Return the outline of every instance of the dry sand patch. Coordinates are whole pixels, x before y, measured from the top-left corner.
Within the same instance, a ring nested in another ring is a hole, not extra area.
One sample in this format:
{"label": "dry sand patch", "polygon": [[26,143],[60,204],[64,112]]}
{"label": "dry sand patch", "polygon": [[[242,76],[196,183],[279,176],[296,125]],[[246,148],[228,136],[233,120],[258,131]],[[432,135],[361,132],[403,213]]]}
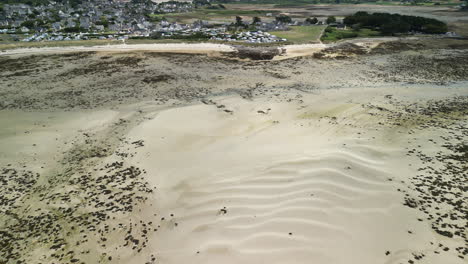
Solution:
{"label": "dry sand patch", "polygon": [[[144,51],[100,52],[77,52],[63,57],[54,53],[33,56],[14,54],[1,57],[5,68],[16,67],[1,73],[0,96],[0,174],[2,178],[0,205],[0,247],[7,249],[0,252],[0,262],[41,263],[307,263],[311,261],[334,263],[464,263],[466,256],[463,195],[466,190],[466,168],[467,91],[463,42],[452,41],[442,43],[407,40],[406,45],[384,44],[374,50],[343,46],[329,52],[343,54],[342,59],[307,56],[268,61],[228,60],[204,54],[167,54]],[[41,72],[20,74],[30,68]],[[450,65],[450,56],[456,59],[457,65]],[[410,60],[415,67],[404,67]],[[448,45],[458,45],[452,51]]]}

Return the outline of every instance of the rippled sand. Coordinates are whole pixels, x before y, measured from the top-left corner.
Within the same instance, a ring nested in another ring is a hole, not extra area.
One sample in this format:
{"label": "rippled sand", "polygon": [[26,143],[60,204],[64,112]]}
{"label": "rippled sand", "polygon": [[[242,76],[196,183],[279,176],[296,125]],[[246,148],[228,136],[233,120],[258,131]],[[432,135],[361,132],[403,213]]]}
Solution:
{"label": "rippled sand", "polygon": [[[466,239],[466,144],[468,124],[468,92],[466,80],[465,44],[459,41],[455,50],[418,51],[420,43],[404,43],[402,52],[399,42],[374,47],[347,46],[323,50],[322,56],[273,61],[239,61],[192,54],[165,54],[140,51],[120,53],[95,52],[37,55],[14,55],[1,57],[0,90],[0,218],[0,263],[246,263],[328,263],[332,264],[466,263]],[[296,50],[298,56],[312,50]]]}
{"label": "rippled sand", "polygon": [[[152,237],[161,263],[399,263],[413,259],[412,254],[426,253],[423,263],[463,263],[462,259],[452,256],[427,253],[440,241],[429,225],[417,220],[423,216],[415,210],[403,205],[402,200],[407,188],[415,169],[411,164],[418,161],[404,155],[410,136],[405,128],[379,126],[379,117],[369,115],[372,111],[363,106],[371,97],[373,105],[388,105],[387,93],[410,100],[429,99],[421,89],[409,92],[394,88],[381,90],[361,89],[325,91],[315,95],[284,91],[281,95],[288,101],[263,98],[247,101],[235,96],[213,98],[214,104],[201,104],[162,111],[129,132],[129,138],[143,140],[145,145],[132,159],[135,165],[147,169],[149,185],[157,186],[156,211],[167,219],[161,221],[161,228]],[[421,148],[431,148],[430,143],[422,139]],[[439,91],[431,90],[434,97],[443,96]]]}

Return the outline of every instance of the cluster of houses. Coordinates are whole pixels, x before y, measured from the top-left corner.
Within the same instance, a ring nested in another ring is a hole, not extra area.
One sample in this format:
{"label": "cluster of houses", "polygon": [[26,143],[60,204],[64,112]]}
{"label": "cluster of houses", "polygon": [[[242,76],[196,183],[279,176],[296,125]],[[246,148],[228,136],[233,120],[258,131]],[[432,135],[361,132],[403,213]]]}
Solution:
{"label": "cluster of houses", "polygon": [[259,31],[249,31],[245,32],[242,32],[234,34],[225,33],[217,34],[216,36],[212,36],[210,40],[227,41],[238,41],[250,43],[265,43],[282,42],[287,41],[287,39],[281,38],[279,38],[276,36],[267,32]]}
{"label": "cluster of houses", "polygon": [[[161,20],[159,14],[189,12],[200,3],[196,2],[175,2],[175,1],[156,3],[150,0],[127,1],[117,0],[103,0],[85,1],[73,6],[68,2],[55,2],[51,1],[46,5],[33,6],[22,4],[5,4],[0,11],[0,33],[19,34],[17,40],[28,41],[54,41],[98,39],[124,40],[133,37],[188,38],[195,36],[202,36],[207,39],[222,41],[238,41],[252,43],[267,43],[287,41],[268,32],[288,30],[290,26],[311,25],[306,21],[291,21],[287,23],[276,20],[271,13],[266,16],[273,18],[268,22],[258,21],[254,23],[248,22],[236,23],[235,27],[245,28],[239,32],[233,33],[232,27],[235,23],[213,24],[199,20],[189,24],[185,24]],[[318,20],[317,25],[324,22]]]}
{"label": "cluster of houses", "polygon": [[210,27],[210,28],[197,25],[182,25],[174,23],[167,27],[163,27],[158,29],[153,32],[152,36],[156,35],[160,38],[187,38],[194,35],[198,34],[205,37],[207,39],[219,41],[256,43],[268,43],[286,41],[288,40],[280,38],[276,36],[267,32],[264,32],[259,30],[245,31],[234,33],[229,33],[227,26]]}
{"label": "cluster of houses", "polygon": [[150,14],[190,12],[193,8],[193,4],[188,2],[169,2],[157,3],[150,1],[129,1],[107,0],[96,0],[94,1],[84,1],[80,4],[73,6],[68,3],[50,1],[47,5],[32,6],[24,4],[5,4],[0,12],[0,29],[7,29],[11,32],[31,33],[52,32],[105,32],[103,31],[138,33],[147,33],[152,31],[155,24]]}
{"label": "cluster of houses", "polygon": [[101,34],[97,35],[90,33],[34,33],[36,34],[29,35],[25,38],[21,40],[25,42],[42,41],[60,41],[83,40],[88,40],[92,38],[104,40],[104,39],[113,40],[119,40],[123,41],[128,39],[129,37],[128,35],[110,34]]}

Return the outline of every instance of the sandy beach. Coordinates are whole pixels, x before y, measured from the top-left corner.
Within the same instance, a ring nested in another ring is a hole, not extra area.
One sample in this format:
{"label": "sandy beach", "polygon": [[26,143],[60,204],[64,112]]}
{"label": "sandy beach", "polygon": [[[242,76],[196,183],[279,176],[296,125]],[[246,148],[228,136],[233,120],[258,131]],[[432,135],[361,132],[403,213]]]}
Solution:
{"label": "sandy beach", "polygon": [[78,48],[7,51],[1,55],[0,94],[0,173],[2,177],[0,214],[0,263],[204,263],[332,263],[337,264],[466,263],[466,164],[468,91],[466,42],[452,40],[439,47],[429,41],[407,40],[372,44],[348,43],[330,46],[293,46],[273,60],[241,60],[210,54],[236,52],[233,47],[222,45],[190,45],[188,55],[186,45]]}
{"label": "sandy beach", "polygon": [[31,54],[37,54],[52,53],[50,54],[73,52],[97,52],[95,51],[114,52],[139,51],[147,51],[169,53],[177,53],[200,54],[208,54],[218,52],[232,52],[235,50],[232,46],[223,44],[203,43],[168,43],[166,44],[134,44],[128,45],[124,44],[116,45],[94,46],[84,47],[86,46],[56,47],[28,48],[11,49],[3,51],[0,55]]}
{"label": "sandy beach", "polygon": [[[401,203],[406,193],[415,194],[407,185],[420,161],[405,155],[408,144],[419,144],[423,150],[432,148],[432,143],[421,138],[415,141],[413,135],[408,135],[407,128],[389,127],[377,125],[380,117],[369,115],[374,111],[362,106],[371,98],[375,106],[389,105],[384,95],[390,92],[396,101],[421,99],[423,87],[409,92],[392,87],[384,91],[377,89],[354,89],[335,91],[327,91],[312,95],[295,92],[282,92],[282,96],[297,102],[259,98],[251,102],[232,96],[212,99],[219,105],[224,105],[234,113],[227,113],[213,105],[196,105],[163,111],[151,120],[142,124],[129,133],[131,140],[143,140],[145,145],[131,162],[146,169],[150,186],[157,186],[156,211],[168,219],[161,222],[162,227],[154,236],[154,247],[159,249],[158,256],[162,263],[397,263],[414,259],[413,255],[425,254],[423,263],[438,263],[448,260],[452,263],[463,263],[458,257],[433,254],[441,242],[428,225],[418,221],[424,214]],[[433,90],[432,96],[439,98],[448,94]],[[453,89],[455,94],[462,93],[466,96],[466,90]],[[450,246],[454,241],[443,241]]]}

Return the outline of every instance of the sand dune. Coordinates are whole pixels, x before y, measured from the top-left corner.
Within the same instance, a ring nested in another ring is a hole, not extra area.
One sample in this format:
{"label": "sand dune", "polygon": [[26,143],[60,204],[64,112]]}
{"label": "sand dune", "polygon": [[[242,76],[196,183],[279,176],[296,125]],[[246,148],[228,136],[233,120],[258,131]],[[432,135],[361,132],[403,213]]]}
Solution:
{"label": "sand dune", "polygon": [[[383,132],[365,127],[373,118],[361,110],[359,88],[342,91],[341,98],[353,98],[354,103],[350,104],[336,99],[325,99],[330,92],[324,92],[320,95],[303,95],[303,104],[274,103],[261,99],[247,101],[235,96],[212,99],[234,111],[227,113],[211,105],[196,105],[162,111],[129,133],[129,138],[145,140],[144,150],[136,155],[133,162],[148,171],[148,181],[158,188],[158,210],[162,216],[175,215],[161,222],[161,227],[153,238],[160,263],[399,263],[404,262],[413,251],[427,251],[435,237],[429,226],[417,223],[417,213],[401,204],[402,194],[396,190],[399,181],[404,181],[411,169],[402,159],[399,140],[390,138],[390,145],[375,139]],[[421,263],[439,263],[438,256],[432,256]],[[256,110],[269,108],[268,114],[259,114]],[[341,120],[349,120],[352,126],[341,125]],[[331,112],[340,121],[336,123],[330,117]],[[368,89],[366,97],[376,93]],[[454,263],[462,263],[454,258]]]}
{"label": "sand dune", "polygon": [[[0,245],[7,248],[0,252],[0,262],[43,263],[159,263],[164,264],[209,263],[386,264],[458,264],[466,261],[465,176],[468,91],[460,49],[448,57],[425,60],[409,51],[400,56],[382,55],[352,56],[336,60],[309,58],[267,62],[221,60],[204,56],[144,53],[120,54],[83,53],[39,56],[5,56],[3,99],[0,103],[0,194]],[[379,66],[389,64],[386,60],[406,62],[379,70]],[[412,69],[406,64],[419,60],[418,69]],[[424,66],[437,64],[445,73]],[[209,51],[200,46],[201,53]]]}

